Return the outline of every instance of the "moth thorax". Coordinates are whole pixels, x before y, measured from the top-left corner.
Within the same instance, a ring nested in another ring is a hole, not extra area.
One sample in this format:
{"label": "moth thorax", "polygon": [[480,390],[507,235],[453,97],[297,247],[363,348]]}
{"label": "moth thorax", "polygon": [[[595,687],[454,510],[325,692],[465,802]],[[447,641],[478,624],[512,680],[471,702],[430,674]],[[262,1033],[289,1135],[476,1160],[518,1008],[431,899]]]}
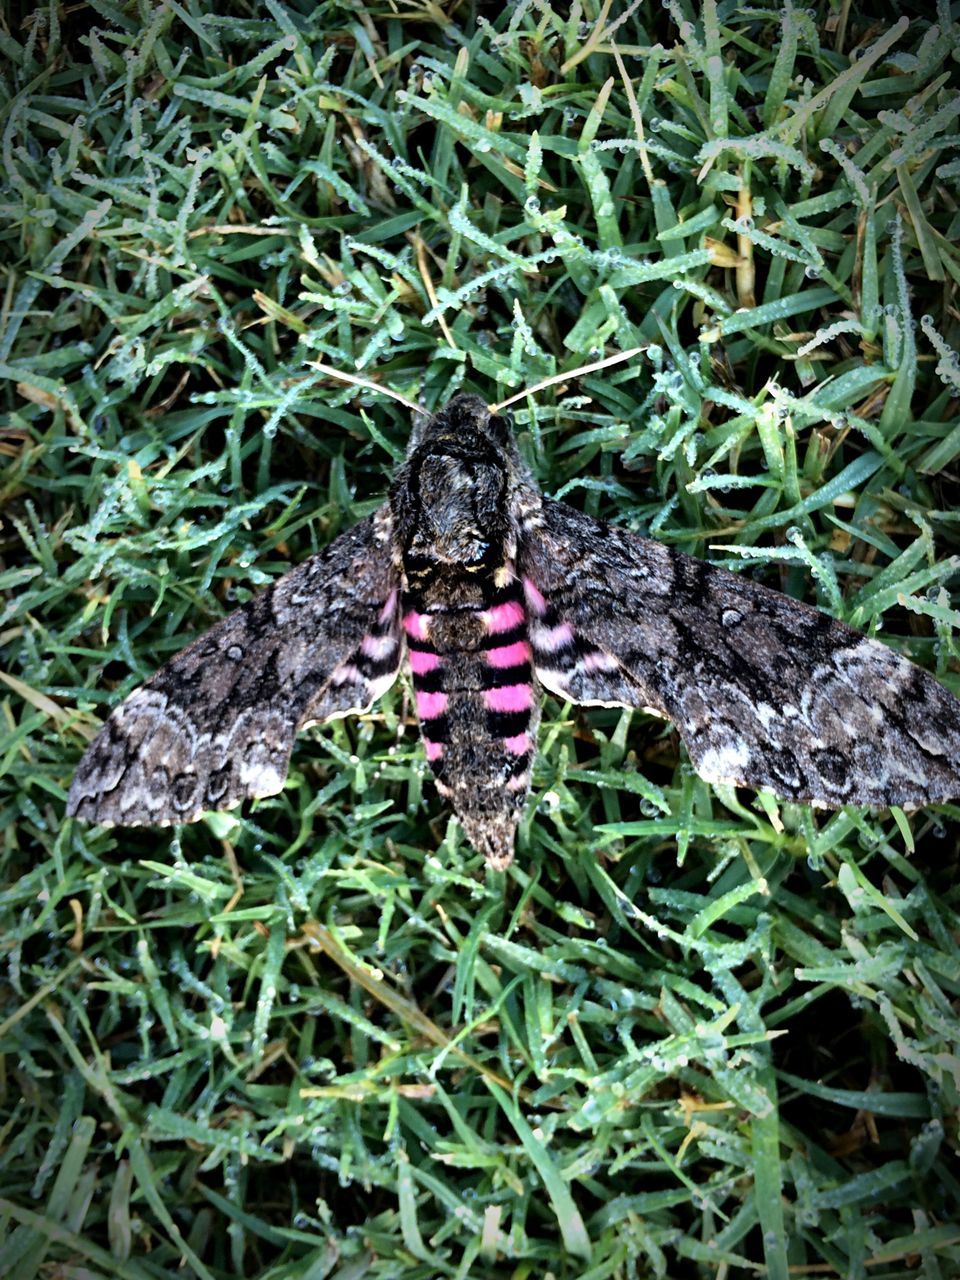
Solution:
{"label": "moth thorax", "polygon": [[408,543],[409,552],[413,557],[471,568],[501,561],[506,529],[505,476],[502,468],[473,457],[456,457],[436,453],[423,459],[419,472],[419,508]]}

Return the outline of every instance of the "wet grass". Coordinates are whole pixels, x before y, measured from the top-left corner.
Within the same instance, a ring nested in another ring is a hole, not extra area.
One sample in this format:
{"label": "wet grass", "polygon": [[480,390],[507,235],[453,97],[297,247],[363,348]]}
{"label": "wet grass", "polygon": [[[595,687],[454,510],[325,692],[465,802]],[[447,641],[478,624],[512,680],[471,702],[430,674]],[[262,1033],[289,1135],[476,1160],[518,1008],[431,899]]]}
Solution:
{"label": "wet grass", "polygon": [[117,6],[28,8],[0,37],[3,53],[0,525],[0,806],[3,954],[0,1274],[147,1277],[732,1276],[948,1277],[960,1273],[960,1189],[955,1172],[959,985],[956,804],[903,813],[818,813],[699,781],[662,721],[547,702],[533,796],[511,872],[487,875],[427,778],[407,692],[400,685],[369,715],[304,733],[281,796],[177,832],[103,830],[63,821],[66,787],[84,745],[108,709],[197,633],[378,504],[411,427],[402,406],[329,379],[309,363],[335,365],[435,407],[463,387],[494,399],[617,351],[643,347],[636,361],[552,387],[514,407],[519,440],[547,493],[774,584],[884,638],[960,691],[951,585],[958,546],[958,31],[947,8],[663,6],[512,7],[268,5]]}

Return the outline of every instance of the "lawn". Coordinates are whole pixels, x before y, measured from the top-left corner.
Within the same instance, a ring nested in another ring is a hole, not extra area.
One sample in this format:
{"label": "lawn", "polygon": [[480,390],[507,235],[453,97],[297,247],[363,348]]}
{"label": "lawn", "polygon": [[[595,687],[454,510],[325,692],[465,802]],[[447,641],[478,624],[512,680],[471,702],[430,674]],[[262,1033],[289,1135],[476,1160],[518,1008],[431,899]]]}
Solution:
{"label": "lawn", "polygon": [[[434,410],[461,389],[495,401],[569,372],[512,407],[519,445],[546,494],[777,587],[883,640],[960,693],[955,586],[959,540],[960,30],[948,5],[585,3],[255,2],[10,5],[0,37],[2,83],[0,541],[0,941],[0,1276],[316,1280],[459,1277],[709,1278],[815,1276],[947,1280],[960,1275],[958,802],[918,811],[818,810],[699,780],[670,725],[647,715],[546,702],[531,797],[509,872],[488,872],[431,783],[405,681],[367,714],[304,732],[282,794],[180,829],[99,829],[63,817],[77,759],[111,707],[200,632],[378,506],[410,436],[411,413],[376,384]],[[588,374],[573,371],[638,347],[634,357]],[[336,381],[317,362],[371,384]]]}

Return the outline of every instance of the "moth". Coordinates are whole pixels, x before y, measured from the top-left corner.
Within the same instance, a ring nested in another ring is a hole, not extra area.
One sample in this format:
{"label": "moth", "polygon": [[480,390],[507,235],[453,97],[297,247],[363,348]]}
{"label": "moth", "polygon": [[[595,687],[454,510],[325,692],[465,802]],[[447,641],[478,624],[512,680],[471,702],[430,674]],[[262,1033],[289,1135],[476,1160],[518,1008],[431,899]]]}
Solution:
{"label": "moth", "polygon": [[295,735],[305,726],[368,710],[405,668],[411,677],[424,748],[440,794],[449,802],[474,848],[497,870],[512,861],[516,828],[528,794],[543,688],[575,704],[648,709],[674,722],[701,777],[829,807],[853,804],[917,806],[960,794],[960,702],[920,668],[826,615],[773,590],[545,498],[518,452],[508,420],[473,395],[459,395],[416,428],[383,506],[191,644],[115,709],[83,756],[70,787],[67,814],[106,825],[183,824],[283,788]]}

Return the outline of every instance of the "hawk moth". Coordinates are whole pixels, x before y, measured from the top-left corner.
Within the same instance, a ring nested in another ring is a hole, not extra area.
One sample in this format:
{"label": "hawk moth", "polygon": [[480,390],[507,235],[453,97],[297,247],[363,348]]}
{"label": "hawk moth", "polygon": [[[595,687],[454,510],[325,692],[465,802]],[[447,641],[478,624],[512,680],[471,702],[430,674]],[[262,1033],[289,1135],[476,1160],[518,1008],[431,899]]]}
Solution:
{"label": "hawk moth", "polygon": [[835,808],[846,803],[914,806],[960,794],[960,703],[926,672],[826,615],[773,590],[544,498],[520,456],[508,422],[473,395],[461,395],[416,428],[383,506],[195,641],[115,709],[78,764],[66,811],[87,821],[124,825],[182,823],[282,789],[296,732],[305,725],[367,710],[406,667],[410,671],[427,761],[472,844],[495,869],[511,863],[516,828],[529,788],[543,688],[577,704],[649,709],[674,721],[696,769],[706,780],[769,789],[781,797]]}

